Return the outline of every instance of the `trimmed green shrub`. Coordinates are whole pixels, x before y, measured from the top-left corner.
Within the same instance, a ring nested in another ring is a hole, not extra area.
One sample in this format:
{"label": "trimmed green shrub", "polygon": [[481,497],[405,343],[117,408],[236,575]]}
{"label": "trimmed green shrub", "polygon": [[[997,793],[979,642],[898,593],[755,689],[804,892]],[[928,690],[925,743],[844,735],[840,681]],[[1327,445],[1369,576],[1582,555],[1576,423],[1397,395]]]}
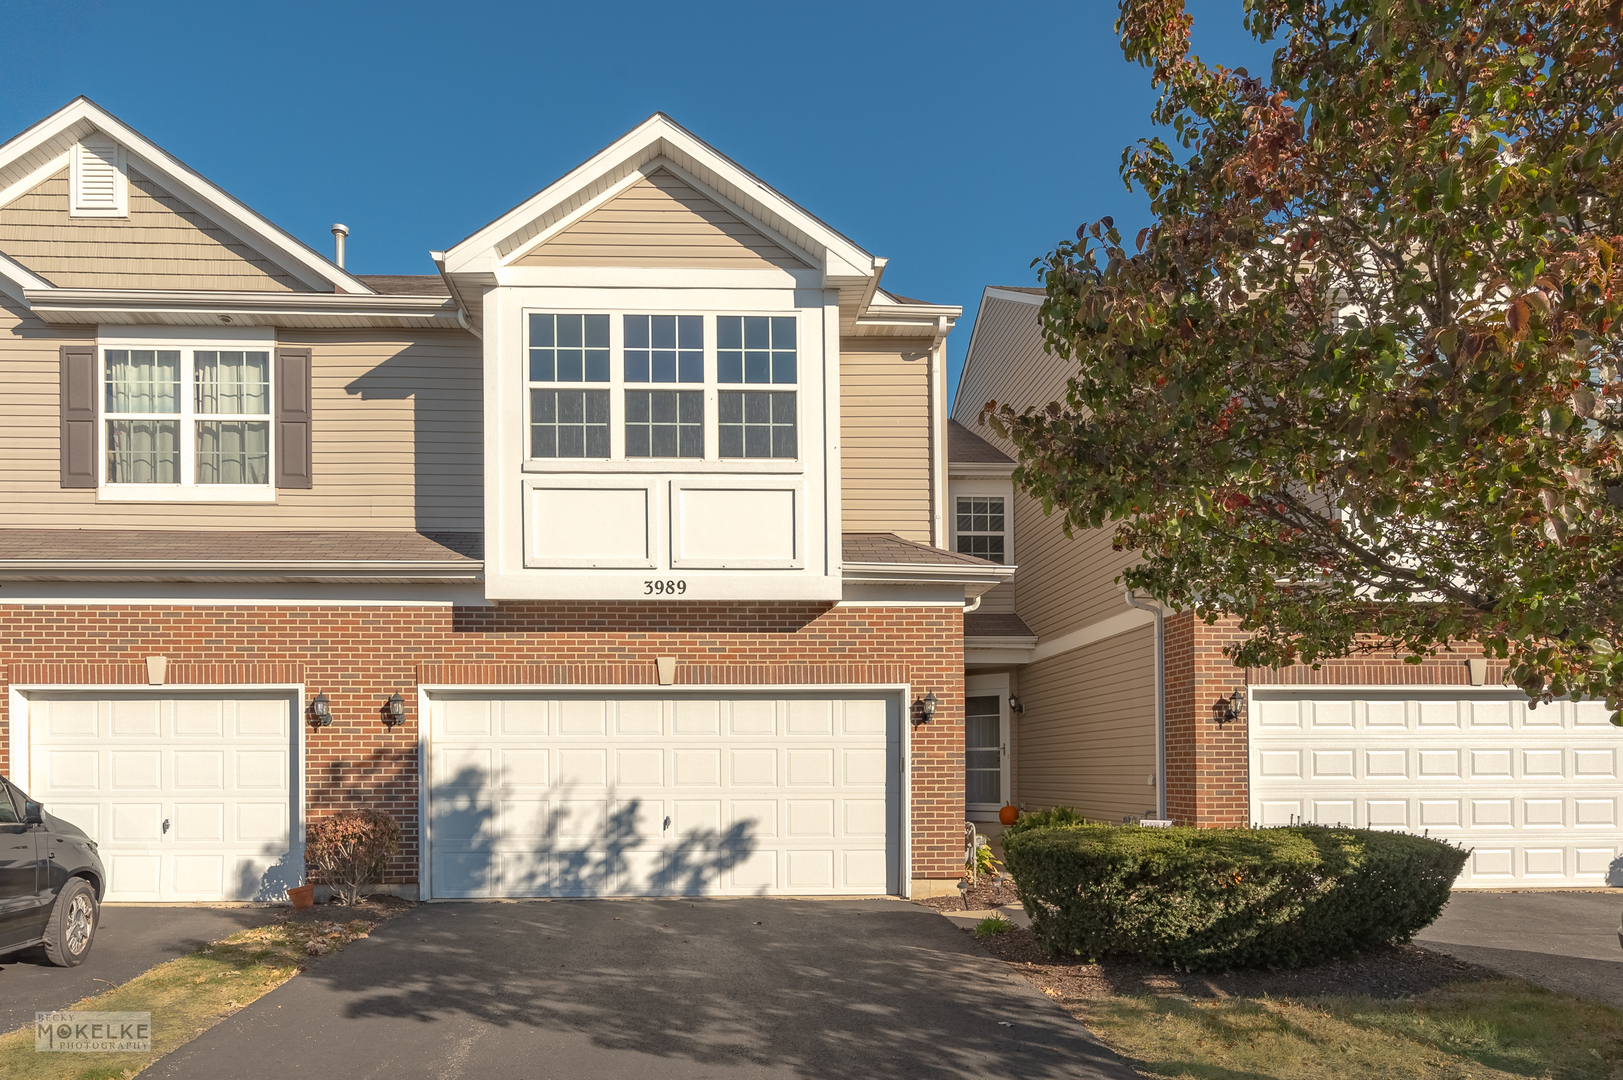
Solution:
{"label": "trimmed green shrub", "polygon": [[1387,942],[1406,942],[1438,916],[1469,853],[1444,843],[1408,834],[1315,826],[1268,829],[1153,828],[1062,823],[1009,829],[1002,835],[1006,862],[1037,939],[1053,952],[1094,959],[1115,953],[1196,970],[1298,966],[1356,953]]}

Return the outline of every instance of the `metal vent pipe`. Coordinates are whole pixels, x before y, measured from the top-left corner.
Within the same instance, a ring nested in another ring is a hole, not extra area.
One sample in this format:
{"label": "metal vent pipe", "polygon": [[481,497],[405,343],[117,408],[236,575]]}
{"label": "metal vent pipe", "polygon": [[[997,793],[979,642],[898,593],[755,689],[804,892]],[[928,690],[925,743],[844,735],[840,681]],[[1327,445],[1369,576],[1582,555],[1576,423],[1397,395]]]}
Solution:
{"label": "metal vent pipe", "polygon": [[348,227],[344,224],[336,223],[330,227],[335,239],[335,262],[338,268],[343,269],[345,264],[345,239],[349,233]]}

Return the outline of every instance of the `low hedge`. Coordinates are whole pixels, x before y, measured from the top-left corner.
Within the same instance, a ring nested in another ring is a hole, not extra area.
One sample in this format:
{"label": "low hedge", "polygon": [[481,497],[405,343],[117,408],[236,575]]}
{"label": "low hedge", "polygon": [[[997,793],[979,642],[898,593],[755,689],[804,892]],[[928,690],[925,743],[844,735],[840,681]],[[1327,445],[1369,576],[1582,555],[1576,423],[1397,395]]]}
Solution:
{"label": "low hedge", "polygon": [[1405,942],[1438,916],[1469,853],[1445,843],[1408,834],[1315,826],[1266,829],[1157,828],[1085,824],[1074,812],[1017,824],[1002,835],[1006,863],[1038,940],[1054,952],[1094,959],[1115,953],[1194,970],[1227,970],[1244,967],[1293,967],[1356,953],[1387,942]]}

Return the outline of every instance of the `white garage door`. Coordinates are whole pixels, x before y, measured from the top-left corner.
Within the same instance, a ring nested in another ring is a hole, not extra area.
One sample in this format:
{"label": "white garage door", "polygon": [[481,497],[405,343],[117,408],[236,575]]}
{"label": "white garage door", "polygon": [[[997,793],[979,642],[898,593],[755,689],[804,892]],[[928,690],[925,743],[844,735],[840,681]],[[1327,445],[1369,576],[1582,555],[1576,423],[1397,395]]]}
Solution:
{"label": "white garage door", "polygon": [[302,850],[289,846],[293,799],[294,702],[285,694],[241,694],[162,697],[134,693],[113,695],[33,694],[28,695],[29,767],[26,790],[50,812],[83,828],[96,841],[109,878],[106,899],[120,901],[278,900],[302,875]]}
{"label": "white garage door", "polygon": [[429,841],[430,894],[438,898],[625,895],[884,894],[900,889],[900,708],[882,696],[601,697],[460,692],[433,696],[430,712]]}
{"label": "white garage door", "polygon": [[1475,849],[1457,884],[1476,887],[1598,885],[1608,882],[1623,847],[1618,781],[1620,733],[1601,704],[1561,702],[1530,709],[1522,695],[1497,689],[1465,693],[1456,687],[1448,691],[1392,690],[1256,690],[1250,715],[1251,817],[1267,826],[1298,820],[1425,833]]}

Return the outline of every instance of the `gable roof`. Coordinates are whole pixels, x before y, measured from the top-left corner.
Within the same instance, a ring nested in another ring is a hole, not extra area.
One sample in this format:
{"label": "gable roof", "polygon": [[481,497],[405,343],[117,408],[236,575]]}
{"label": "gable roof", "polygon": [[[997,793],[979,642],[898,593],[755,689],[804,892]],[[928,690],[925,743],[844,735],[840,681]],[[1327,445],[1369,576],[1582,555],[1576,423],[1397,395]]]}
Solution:
{"label": "gable roof", "polygon": [[490,272],[526,249],[538,238],[581,216],[662,166],[725,206],[736,208],[796,254],[805,253],[832,278],[868,279],[877,270],[873,256],[662,113],[657,112],[584,163],[442,253],[444,269],[451,274]]}
{"label": "gable roof", "polygon": [[[373,293],[366,285],[243,204],[86,97],[82,96],[0,145],[0,206],[6,205],[66,168],[73,146],[86,136],[98,132],[119,143],[131,165],[174,197],[262,255],[314,292]],[[10,272],[7,260],[0,262],[0,273],[19,288],[51,287],[35,276],[26,282]]]}

